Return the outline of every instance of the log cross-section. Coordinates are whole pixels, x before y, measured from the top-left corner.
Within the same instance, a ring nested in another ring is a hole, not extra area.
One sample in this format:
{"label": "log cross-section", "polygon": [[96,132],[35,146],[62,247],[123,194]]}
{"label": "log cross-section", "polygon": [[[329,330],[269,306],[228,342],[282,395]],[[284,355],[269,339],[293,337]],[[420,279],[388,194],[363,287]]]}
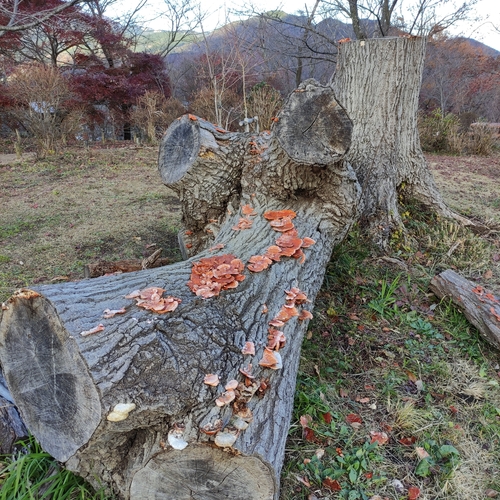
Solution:
{"label": "log cross-section", "polygon": [[[161,178],[181,194],[185,222],[193,223],[194,246],[203,250],[188,260],[165,267],[19,291],[2,308],[0,320],[0,359],[11,394],[26,424],[47,452],[98,487],[104,485],[122,499],[147,500],[159,498],[198,499],[270,500],[278,498],[280,474],[292,408],[302,339],[310,316],[297,317],[295,310],[279,329],[270,326],[283,312],[293,288],[301,290],[311,302],[301,298],[297,310],[311,310],[334,245],[342,240],[356,218],[360,189],[353,172],[343,158],[350,145],[351,122],[329,88],[307,80],[288,98],[274,131],[258,135],[225,133],[197,117],[184,116],[168,129],[159,151]],[[187,285],[195,264],[213,256],[230,255],[244,263],[231,287],[207,299],[197,295]],[[152,287],[160,287],[180,302],[175,310],[161,314],[137,306],[139,302],[125,295]],[[252,256],[265,254],[284,233],[300,248],[293,256],[283,256],[260,273],[248,270]],[[286,232],[276,232],[264,213],[285,210],[294,211],[294,220],[273,222]],[[225,192],[211,205],[208,193],[219,184]],[[218,234],[204,237],[210,219],[217,220]],[[221,384],[207,385],[204,381],[207,374],[218,375]],[[256,354],[244,355],[241,350],[252,341]],[[234,379],[238,385],[232,402],[225,385],[234,387]],[[122,310],[126,312],[104,318],[104,310]],[[280,361],[262,366],[264,355]],[[252,221],[245,230],[239,220],[244,217]],[[253,379],[247,375],[251,364]]]}

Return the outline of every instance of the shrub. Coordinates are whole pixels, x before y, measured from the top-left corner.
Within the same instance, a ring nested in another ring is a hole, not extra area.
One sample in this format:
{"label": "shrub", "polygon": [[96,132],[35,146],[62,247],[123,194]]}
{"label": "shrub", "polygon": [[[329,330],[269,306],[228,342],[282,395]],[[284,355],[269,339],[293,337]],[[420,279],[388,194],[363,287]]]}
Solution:
{"label": "shrub", "polygon": [[137,100],[137,104],[130,114],[132,124],[135,128],[141,141],[145,141],[151,144],[157,144],[158,140],[173,120],[186,112],[184,107],[181,102],[173,98],[165,99],[165,96],[156,91],[146,91],[144,95],[140,96]]}
{"label": "shrub", "polygon": [[66,80],[56,68],[39,64],[21,65],[9,78],[6,90],[12,101],[10,112],[24,129],[33,136],[36,144],[37,154],[41,156],[54,153],[70,136],[75,134],[81,125],[82,114],[79,109],[72,104],[73,96]]}
{"label": "shrub", "polygon": [[250,117],[258,116],[260,128],[264,130],[268,130],[271,128],[272,120],[282,106],[283,102],[280,92],[263,81],[253,87],[247,99],[248,113]]}
{"label": "shrub", "polygon": [[460,135],[459,131],[460,123],[458,117],[452,114],[443,115],[442,111],[438,108],[431,113],[426,115],[420,112],[418,118],[418,123],[421,145],[424,151],[433,152],[448,152],[455,153],[460,152]]}

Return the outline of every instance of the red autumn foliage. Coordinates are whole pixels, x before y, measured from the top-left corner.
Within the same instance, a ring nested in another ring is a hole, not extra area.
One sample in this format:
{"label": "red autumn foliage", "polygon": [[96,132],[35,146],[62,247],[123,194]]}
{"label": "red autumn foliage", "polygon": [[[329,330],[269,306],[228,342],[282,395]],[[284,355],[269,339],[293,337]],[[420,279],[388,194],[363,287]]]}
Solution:
{"label": "red autumn foliage", "polygon": [[190,279],[187,284],[190,289],[198,296],[204,298],[208,298],[219,295],[220,291],[238,287],[239,282],[244,280],[245,276],[241,274],[244,268],[243,262],[230,253],[225,255],[203,258],[198,262],[193,263],[193,265]]}

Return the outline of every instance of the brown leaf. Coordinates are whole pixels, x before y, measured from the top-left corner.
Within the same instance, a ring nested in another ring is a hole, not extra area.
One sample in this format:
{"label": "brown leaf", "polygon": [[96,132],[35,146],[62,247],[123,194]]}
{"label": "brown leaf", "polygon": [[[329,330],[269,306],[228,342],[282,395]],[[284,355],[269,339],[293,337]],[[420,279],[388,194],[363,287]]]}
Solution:
{"label": "brown leaf", "polygon": [[405,437],[398,440],[398,442],[405,446],[409,446],[413,445],[416,441],[416,437],[412,436],[413,437]]}
{"label": "brown leaf", "polygon": [[420,495],[420,490],[418,487],[414,486],[410,486],[408,489],[408,500],[416,500]]}
{"label": "brown leaf", "polygon": [[362,424],[362,420],[360,416],[358,414],[350,413],[352,414],[348,414],[345,418],[346,422],[352,425],[353,423],[357,423]]}
{"label": "brown leaf", "polygon": [[340,484],[337,480],[334,480],[327,476],[323,481],[323,486],[331,491],[341,491],[342,489],[341,485]]}
{"label": "brown leaf", "polygon": [[485,492],[485,496],[489,498],[496,498],[500,493],[500,492],[492,489],[487,489]]}
{"label": "brown leaf", "polygon": [[424,448],[420,447],[415,447],[415,450],[419,458],[422,460],[425,458],[427,458],[430,456],[429,454]]}
{"label": "brown leaf", "polygon": [[372,431],[370,432],[371,438],[371,443],[375,443],[376,442],[381,446],[387,443],[389,439],[388,435],[384,432],[380,432]]}
{"label": "brown leaf", "polygon": [[483,278],[487,280],[491,279],[493,277],[493,273],[492,270],[488,270],[483,274]]}

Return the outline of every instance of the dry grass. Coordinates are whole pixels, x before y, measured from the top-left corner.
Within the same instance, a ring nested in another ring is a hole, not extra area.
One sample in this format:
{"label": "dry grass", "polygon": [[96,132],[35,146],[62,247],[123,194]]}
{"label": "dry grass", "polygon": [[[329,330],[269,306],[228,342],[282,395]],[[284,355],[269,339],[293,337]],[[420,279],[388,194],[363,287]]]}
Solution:
{"label": "dry grass", "polygon": [[115,148],[111,150],[76,150],[42,161],[29,161],[0,167],[2,216],[0,228],[0,296],[4,301],[16,288],[35,283],[49,282],[55,278],[82,279],[84,265],[101,259],[114,260],[129,258],[142,258],[161,246],[165,256],[178,259],[176,229],[180,219],[179,205],[176,196],[162,184],[156,169],[157,148]]}

